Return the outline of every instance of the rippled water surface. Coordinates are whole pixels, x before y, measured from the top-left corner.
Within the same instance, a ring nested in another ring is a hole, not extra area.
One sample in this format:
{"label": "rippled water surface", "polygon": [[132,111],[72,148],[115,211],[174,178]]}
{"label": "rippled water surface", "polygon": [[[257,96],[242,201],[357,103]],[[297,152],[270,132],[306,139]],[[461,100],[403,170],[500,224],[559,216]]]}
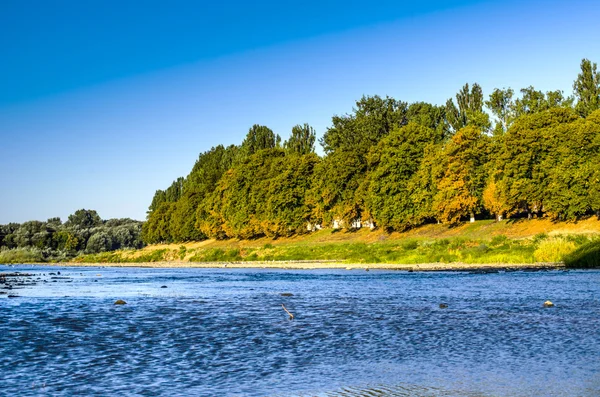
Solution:
{"label": "rippled water surface", "polygon": [[[15,271],[33,274],[24,285],[0,285],[0,329],[0,396],[46,395],[61,396],[86,395],[139,396],[481,396],[600,396],[600,271],[513,272],[490,274],[323,270],[318,271],[211,269],[68,268],[30,266],[0,267],[0,274]],[[554,301],[555,308],[542,308],[544,300]],[[114,306],[115,299],[127,300],[127,305]],[[296,316],[289,320],[282,303]]]}

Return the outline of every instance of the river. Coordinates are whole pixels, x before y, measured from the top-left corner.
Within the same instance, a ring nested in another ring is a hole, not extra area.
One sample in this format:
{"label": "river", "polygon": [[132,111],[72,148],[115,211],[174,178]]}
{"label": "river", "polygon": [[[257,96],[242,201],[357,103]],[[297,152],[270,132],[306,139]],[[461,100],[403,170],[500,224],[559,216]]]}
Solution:
{"label": "river", "polygon": [[[18,265],[11,267],[0,266],[0,273],[17,272],[30,275],[0,285],[0,369],[0,396],[75,395],[148,396],[600,396],[600,271],[515,271],[484,274],[464,272],[421,272],[338,270],[204,269],[83,268]],[[545,300],[553,301],[555,307],[542,307]],[[113,305],[118,298],[128,302],[124,305]],[[282,304],[295,316],[291,321]]]}

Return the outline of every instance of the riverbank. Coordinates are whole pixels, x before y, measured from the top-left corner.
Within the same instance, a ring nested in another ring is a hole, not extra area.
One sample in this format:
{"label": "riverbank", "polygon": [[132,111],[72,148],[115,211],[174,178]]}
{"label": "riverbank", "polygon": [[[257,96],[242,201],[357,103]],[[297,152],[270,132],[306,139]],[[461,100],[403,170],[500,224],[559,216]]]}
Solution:
{"label": "riverbank", "polygon": [[[370,267],[408,269],[417,267],[442,268],[461,266],[491,267],[487,264],[497,264],[501,267],[512,266],[530,266],[539,263],[561,263],[570,254],[589,243],[600,239],[600,222],[593,218],[576,223],[554,223],[544,219],[501,221],[485,220],[453,227],[442,225],[427,225],[402,233],[388,233],[384,231],[363,229],[351,231],[326,229],[308,234],[276,239],[266,238],[251,240],[208,240],[196,242],[151,245],[139,250],[128,250],[81,255],[72,260],[77,263],[106,264],[120,264],[167,263],[171,266],[212,267],[235,262],[237,267],[268,267],[272,261],[278,263],[277,267],[287,267],[289,263],[319,263],[318,268],[326,266],[339,268],[354,267]],[[293,264],[294,269],[305,266]]]}
{"label": "riverbank", "polygon": [[244,268],[271,269],[286,269],[307,270],[324,269],[367,270],[431,271],[475,271],[488,272],[524,270],[529,271],[565,269],[565,265],[561,263],[540,262],[536,263],[483,263],[479,264],[467,263],[429,263],[411,264],[389,263],[373,263],[369,264],[359,263],[347,263],[336,261],[267,261],[241,262],[195,262],[173,261],[162,261],[160,262],[118,263],[80,263],[70,262],[49,264],[44,262],[37,265],[64,267],[131,267],[154,268]]}
{"label": "riverbank", "polygon": [[[95,265],[161,267],[218,267],[226,265],[240,267],[274,267],[302,268],[311,262],[316,268],[333,268],[360,267],[404,269],[417,268],[431,268],[482,267],[533,266],[537,263],[566,263],[571,267],[600,267],[600,222],[594,217],[577,222],[552,222],[547,219],[523,219],[502,221],[484,220],[452,227],[433,224],[422,226],[403,233],[387,233],[382,230],[338,230],[326,229],[311,233],[276,239],[266,237],[252,240],[208,240],[192,242],[150,245],[138,250],[121,250],[91,254],[82,253],[68,261],[78,265]],[[28,263],[43,262],[42,258],[30,257],[17,250],[0,251],[0,263]],[[67,262],[64,258],[55,262]]]}

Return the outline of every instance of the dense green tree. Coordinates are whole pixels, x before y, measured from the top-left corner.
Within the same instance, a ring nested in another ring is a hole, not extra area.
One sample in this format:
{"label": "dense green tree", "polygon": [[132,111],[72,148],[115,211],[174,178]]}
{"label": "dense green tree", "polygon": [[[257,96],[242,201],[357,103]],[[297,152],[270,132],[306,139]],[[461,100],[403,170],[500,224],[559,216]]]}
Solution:
{"label": "dense green tree", "polygon": [[353,221],[369,217],[364,204],[364,190],[360,187],[365,181],[365,176],[367,169],[367,165],[363,156],[355,152],[338,150],[325,157],[315,169],[308,200],[312,213],[311,222],[328,227],[336,220],[342,223],[345,227],[350,228]]}
{"label": "dense green tree", "polygon": [[201,193],[191,191],[184,194],[174,205],[169,222],[169,232],[172,240],[180,242],[187,241],[197,241],[205,239],[207,237],[195,227],[197,209],[203,197]]}
{"label": "dense green tree", "polygon": [[171,214],[175,208],[176,203],[164,202],[159,205],[152,213],[152,214],[143,225],[142,230],[142,237],[143,241],[149,244],[158,243],[169,242],[173,241],[170,231]]}
{"label": "dense green tree", "polygon": [[484,134],[476,126],[467,126],[458,131],[446,145],[442,154],[445,158],[447,167],[438,183],[433,205],[438,218],[445,223],[456,224],[464,217],[469,216],[472,221],[476,214],[480,213],[483,206],[482,200],[486,177],[485,164],[487,160],[489,137]]}
{"label": "dense green tree", "polygon": [[198,209],[197,226],[206,235],[216,238],[232,237],[239,238],[254,238],[262,236],[278,237],[300,232],[305,229],[310,213],[305,200],[314,167],[318,160],[317,155],[311,154],[301,156],[293,155],[286,155],[283,149],[266,149],[257,152],[236,167],[228,171],[219,182],[214,192]]}
{"label": "dense green tree", "polygon": [[443,175],[443,173],[446,168],[446,162],[443,156],[443,144],[431,142],[424,147],[423,152],[423,157],[416,172],[409,181],[408,185],[408,189],[413,206],[413,224],[418,225],[438,219],[436,210],[434,207],[434,200],[437,194],[437,186]]}
{"label": "dense green tree", "polygon": [[320,141],[326,153],[332,153],[339,150],[357,153],[365,157],[371,147],[377,144],[380,140],[394,129],[406,124],[407,104],[389,97],[383,98],[376,96],[363,96],[356,104],[352,114],[348,114],[341,116],[333,116],[332,121],[332,127],[328,128]]}
{"label": "dense green tree", "polygon": [[543,164],[553,150],[552,145],[556,145],[555,141],[547,140],[550,134],[547,130],[552,129],[560,124],[567,124],[577,120],[577,116],[571,108],[554,108],[549,110],[520,117],[508,130],[504,138],[500,152],[497,157],[497,171],[495,178],[506,200],[505,204],[509,209],[509,215],[525,211],[531,216],[532,212],[538,212],[542,210],[548,187],[548,175],[549,169]]}
{"label": "dense green tree", "polygon": [[590,190],[594,188],[596,172],[599,168],[598,164],[600,149],[600,125],[586,119],[578,119],[568,123],[562,123],[544,130],[544,138],[549,146],[549,153],[543,160],[542,167],[547,170],[547,186],[544,199],[544,212],[552,218],[562,220],[574,220],[590,212],[594,206],[594,202],[590,198]]}
{"label": "dense green tree", "polygon": [[406,116],[408,122],[412,122],[418,124],[436,131],[436,134],[444,138],[448,137],[449,130],[449,126],[446,120],[445,107],[433,105],[425,102],[416,102],[409,105]]}
{"label": "dense green tree", "polygon": [[91,235],[87,242],[85,252],[90,254],[110,251],[112,248],[113,242],[111,237],[109,233],[105,230],[101,230]]}
{"label": "dense green tree", "polygon": [[368,194],[367,205],[376,223],[387,230],[403,230],[417,225],[419,218],[414,215],[419,211],[411,196],[410,181],[418,170],[423,159],[425,147],[429,144],[441,141],[443,135],[430,128],[413,122],[394,131],[384,138],[371,152],[369,158]]}
{"label": "dense green tree", "polygon": [[69,227],[88,228],[99,226],[102,224],[102,220],[96,211],[92,210],[81,209],[74,212],[76,213],[69,215],[67,223],[65,224]]}
{"label": "dense green tree", "polygon": [[587,59],[583,59],[581,62],[581,72],[575,81],[573,86],[574,92],[578,100],[577,102],[576,109],[581,116],[586,117],[595,110],[600,109],[600,76],[597,71],[597,64]]}

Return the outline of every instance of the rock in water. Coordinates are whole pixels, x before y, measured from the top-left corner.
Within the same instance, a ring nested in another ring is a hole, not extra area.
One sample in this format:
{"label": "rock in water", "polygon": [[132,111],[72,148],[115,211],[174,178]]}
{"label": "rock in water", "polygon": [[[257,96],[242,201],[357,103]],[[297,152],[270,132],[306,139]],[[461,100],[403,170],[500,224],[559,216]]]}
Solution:
{"label": "rock in water", "polygon": [[545,307],[553,307],[554,305],[551,301],[547,300],[549,301],[545,301],[543,305]]}
{"label": "rock in water", "polygon": [[116,303],[113,304],[118,305],[123,305],[127,304],[124,300],[120,300],[120,299],[114,302]]}
{"label": "rock in water", "polygon": [[293,294],[288,292],[283,293],[279,294],[284,297],[289,297],[293,296]]}
{"label": "rock in water", "polygon": [[440,309],[444,309],[448,308],[448,304],[442,303],[440,305],[439,303],[439,307]]}
{"label": "rock in water", "polygon": [[168,286],[164,285],[159,288],[168,288],[166,287]]}

